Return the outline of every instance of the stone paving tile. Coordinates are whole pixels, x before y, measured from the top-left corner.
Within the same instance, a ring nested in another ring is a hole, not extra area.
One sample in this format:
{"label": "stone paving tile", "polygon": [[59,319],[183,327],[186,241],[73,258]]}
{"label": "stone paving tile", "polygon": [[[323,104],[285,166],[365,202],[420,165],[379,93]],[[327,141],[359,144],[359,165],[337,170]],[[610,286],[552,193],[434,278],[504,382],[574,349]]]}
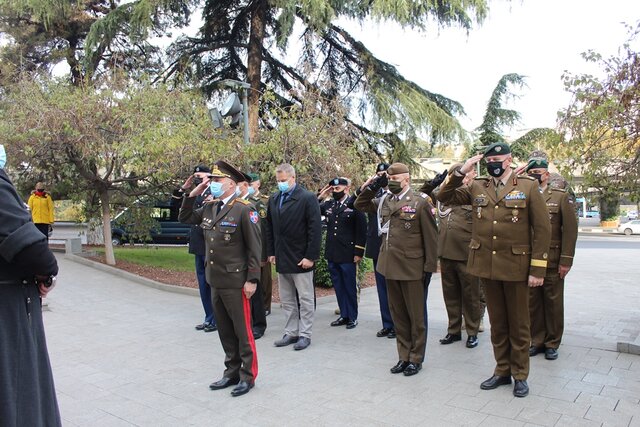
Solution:
{"label": "stone paving tile", "polygon": [[601,427],[602,423],[585,419],[581,417],[576,417],[569,415],[564,414],[560,417],[554,427]]}
{"label": "stone paving tile", "polygon": [[281,337],[284,319],[281,309],[274,305],[266,335],[257,342],[260,373],[254,391],[239,398],[230,397],[228,390],[210,391],[207,385],[222,375],[224,358],[217,333],[205,334],[192,330],[200,320],[201,310],[199,298],[149,289],[62,259],[59,286],[49,297],[50,311],[44,313],[50,352],[64,423],[71,426],[171,425],[175,426],[304,425],[407,426],[488,425],[598,425],[617,422],[637,425],[636,409],[640,398],[640,356],[612,353],[617,336],[633,336],[639,324],[629,321],[640,317],[632,302],[640,293],[633,279],[616,277],[618,291],[594,307],[600,287],[591,285],[615,276],[611,266],[620,260],[611,259],[595,279],[588,267],[603,260],[599,250],[580,250],[567,291],[565,339],[560,349],[560,359],[550,362],[541,357],[531,359],[530,395],[523,399],[513,398],[511,386],[489,391],[480,390],[479,383],[490,376],[494,367],[488,319],[477,349],[466,349],[462,342],[443,347],[437,340],[446,334],[446,318],[438,274],[433,277],[429,298],[430,327],[425,365],[418,376],[407,378],[387,371],[397,360],[395,341],[374,337],[380,325],[375,289],[363,290],[358,329],[329,328],[336,302],[332,298],[319,299],[311,347],[303,352],[273,348],[273,341]]}
{"label": "stone paving tile", "polygon": [[628,426],[631,420],[631,416],[626,414],[615,411],[610,410],[602,407],[595,406],[591,406],[585,415],[585,419],[603,423],[604,424],[610,426]]}

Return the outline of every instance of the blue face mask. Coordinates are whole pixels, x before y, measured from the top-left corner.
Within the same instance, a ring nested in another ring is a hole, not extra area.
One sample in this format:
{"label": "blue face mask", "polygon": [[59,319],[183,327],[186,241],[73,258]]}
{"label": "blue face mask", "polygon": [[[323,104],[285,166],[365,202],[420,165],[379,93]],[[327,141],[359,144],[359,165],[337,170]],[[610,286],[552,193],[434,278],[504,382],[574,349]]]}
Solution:
{"label": "blue face mask", "polygon": [[256,193],[254,188],[250,186],[248,189],[248,195],[251,196]]}
{"label": "blue face mask", "polygon": [[223,190],[222,188],[223,184],[220,182],[211,182],[209,185],[210,191],[213,196],[217,198],[221,196],[223,194]]}
{"label": "blue face mask", "polygon": [[0,144],[0,169],[3,169],[5,166],[7,158],[6,157],[6,153],[3,145]]}
{"label": "blue face mask", "polygon": [[288,191],[290,187],[288,181],[280,182],[280,181],[276,184],[278,185],[278,189],[283,193]]}

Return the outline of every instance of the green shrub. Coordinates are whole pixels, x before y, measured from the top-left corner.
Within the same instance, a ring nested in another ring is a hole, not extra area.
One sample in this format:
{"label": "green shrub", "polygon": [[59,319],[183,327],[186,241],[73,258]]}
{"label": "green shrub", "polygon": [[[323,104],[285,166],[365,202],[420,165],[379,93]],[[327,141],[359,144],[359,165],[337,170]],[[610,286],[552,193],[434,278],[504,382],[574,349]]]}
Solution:
{"label": "green shrub", "polygon": [[[320,259],[315,264],[316,267],[314,275],[314,282],[315,286],[326,288],[331,288],[333,286],[329,272],[327,262],[324,256],[326,236],[326,232],[323,230],[321,245]],[[363,258],[359,265],[357,272],[357,283],[362,283],[367,272],[373,271],[373,267],[372,260],[365,258]]]}

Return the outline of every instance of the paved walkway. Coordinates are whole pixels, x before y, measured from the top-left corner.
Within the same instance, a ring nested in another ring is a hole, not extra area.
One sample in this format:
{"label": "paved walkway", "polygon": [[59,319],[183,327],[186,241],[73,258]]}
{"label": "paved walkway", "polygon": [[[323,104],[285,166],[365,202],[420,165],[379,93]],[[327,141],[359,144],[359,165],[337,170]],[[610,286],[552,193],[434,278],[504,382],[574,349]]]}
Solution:
{"label": "paved walkway", "polygon": [[48,300],[50,309],[44,316],[62,416],[66,426],[198,426],[245,425],[268,426],[297,425],[328,426],[450,425],[517,426],[522,425],[591,426],[607,425],[640,426],[640,356],[614,352],[619,339],[635,340],[640,332],[640,299],[638,246],[627,246],[625,240],[613,249],[602,250],[598,242],[613,237],[580,237],[586,243],[580,248],[567,284],[567,330],[558,361],[549,362],[539,355],[531,360],[530,397],[514,399],[511,386],[482,392],[478,384],[491,374],[494,365],[488,331],[480,335],[480,347],[468,350],[463,342],[441,347],[437,341],[447,329],[439,275],[434,276],[429,297],[430,324],[426,364],[416,377],[393,376],[387,371],[397,360],[394,340],[374,337],[380,325],[375,289],[363,290],[359,323],[357,329],[329,328],[336,305],[332,296],[319,301],[311,347],[301,352],[271,345],[281,334],[284,314],[274,305],[266,335],[257,341],[260,372],[255,389],[245,396],[234,398],[226,391],[210,391],[207,384],[219,378],[223,369],[223,353],[216,333],[196,332],[192,327],[201,320],[199,298],[151,289],[59,257],[61,268],[59,284]]}

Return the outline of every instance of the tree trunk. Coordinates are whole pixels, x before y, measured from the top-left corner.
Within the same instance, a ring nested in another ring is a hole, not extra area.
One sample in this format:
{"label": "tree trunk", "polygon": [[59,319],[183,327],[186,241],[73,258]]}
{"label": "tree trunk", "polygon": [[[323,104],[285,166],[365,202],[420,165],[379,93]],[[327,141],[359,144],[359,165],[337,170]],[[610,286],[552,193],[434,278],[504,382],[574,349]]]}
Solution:
{"label": "tree trunk", "polygon": [[261,74],[263,42],[265,35],[265,21],[268,4],[268,0],[260,0],[255,2],[255,6],[252,12],[251,19],[247,66],[247,80],[251,87],[248,94],[249,114],[249,138],[250,142],[254,142],[258,133],[259,115],[259,107],[261,83]]}
{"label": "tree trunk", "polygon": [[106,260],[107,264],[112,265],[116,264],[113,247],[111,228],[110,212],[109,201],[109,194],[107,189],[101,190],[99,195],[101,204],[103,228],[104,239],[105,255]]}

